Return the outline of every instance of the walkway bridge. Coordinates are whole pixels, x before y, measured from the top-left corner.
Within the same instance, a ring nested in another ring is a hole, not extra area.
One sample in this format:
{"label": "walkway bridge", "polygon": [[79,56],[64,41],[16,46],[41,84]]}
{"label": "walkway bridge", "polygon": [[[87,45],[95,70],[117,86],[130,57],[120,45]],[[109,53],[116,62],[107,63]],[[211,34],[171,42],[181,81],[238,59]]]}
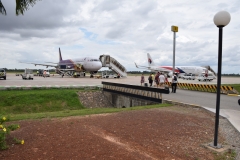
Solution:
{"label": "walkway bridge", "polygon": [[[147,105],[148,104],[144,104],[146,102],[144,101],[149,101],[157,103],[162,103],[162,94],[169,94],[169,88],[153,88],[149,87],[132,85],[116,83],[106,82],[102,82],[103,86],[103,91],[106,92],[110,92],[111,94],[109,98],[113,100],[111,101],[115,103],[119,97],[113,97],[113,94],[116,94],[124,96],[133,98],[133,99],[131,99],[122,98],[120,104],[116,105],[117,106],[128,106],[130,107],[139,105],[139,104],[136,99],[143,100],[144,103],[143,104],[143,105]],[[132,104],[135,103],[136,105]],[[134,103],[133,100],[134,99]]]}
{"label": "walkway bridge", "polygon": [[108,67],[117,74],[118,74],[122,77],[127,77],[127,72],[126,68],[115,59],[109,55],[101,55],[99,58],[102,63],[102,67]]}

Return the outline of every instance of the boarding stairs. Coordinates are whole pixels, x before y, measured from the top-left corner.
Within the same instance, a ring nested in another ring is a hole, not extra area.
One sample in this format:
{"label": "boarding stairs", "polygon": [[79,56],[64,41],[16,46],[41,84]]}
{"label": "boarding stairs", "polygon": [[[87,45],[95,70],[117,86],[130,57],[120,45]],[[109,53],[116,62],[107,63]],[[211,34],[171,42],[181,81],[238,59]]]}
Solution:
{"label": "boarding stairs", "polygon": [[117,74],[118,74],[122,77],[127,77],[127,72],[126,68],[115,59],[109,55],[101,55],[99,58],[102,63],[102,67],[107,67],[113,71]]}
{"label": "boarding stairs", "polygon": [[215,71],[209,66],[202,66],[205,68],[210,71],[216,76],[217,75]]}

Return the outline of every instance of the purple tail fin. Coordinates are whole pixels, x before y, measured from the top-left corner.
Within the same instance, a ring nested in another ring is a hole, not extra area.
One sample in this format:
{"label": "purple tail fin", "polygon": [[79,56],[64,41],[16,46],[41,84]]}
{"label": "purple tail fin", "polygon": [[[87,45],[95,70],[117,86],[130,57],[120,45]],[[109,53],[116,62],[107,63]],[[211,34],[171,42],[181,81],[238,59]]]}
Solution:
{"label": "purple tail fin", "polygon": [[60,47],[59,50],[59,61],[62,61],[62,57]]}

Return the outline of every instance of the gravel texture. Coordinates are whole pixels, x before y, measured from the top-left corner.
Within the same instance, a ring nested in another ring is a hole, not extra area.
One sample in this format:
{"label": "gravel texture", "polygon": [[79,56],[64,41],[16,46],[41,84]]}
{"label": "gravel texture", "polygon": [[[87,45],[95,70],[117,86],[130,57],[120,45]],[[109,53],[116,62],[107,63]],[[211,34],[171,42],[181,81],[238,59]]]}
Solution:
{"label": "gravel texture", "polygon": [[[177,106],[161,108],[122,112],[110,114],[104,114],[85,116],[68,117],[64,118],[52,119],[30,120],[14,122],[20,124],[21,128],[11,133],[11,138],[15,137],[19,139],[24,139],[25,145],[12,145],[12,141],[7,141],[10,146],[9,150],[0,151],[0,159],[6,160],[31,159],[83,159],[114,159],[124,160],[128,159],[133,160],[159,159],[170,160],[193,160],[198,159],[213,160],[215,153],[202,145],[213,141],[214,129],[214,115],[200,108],[196,108]],[[239,160],[240,142],[240,135],[230,123],[226,119],[220,118],[219,143],[231,145],[231,149],[235,149]],[[91,97],[87,92],[85,99],[87,101]],[[92,104],[91,106],[99,107],[101,106]]]}

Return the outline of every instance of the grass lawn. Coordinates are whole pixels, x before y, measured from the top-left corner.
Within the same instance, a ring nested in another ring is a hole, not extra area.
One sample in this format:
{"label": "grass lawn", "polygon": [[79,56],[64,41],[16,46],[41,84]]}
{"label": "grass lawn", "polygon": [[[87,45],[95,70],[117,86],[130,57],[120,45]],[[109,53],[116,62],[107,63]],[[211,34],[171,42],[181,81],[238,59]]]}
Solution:
{"label": "grass lawn", "polygon": [[38,89],[40,90],[17,90],[1,91],[0,94],[1,99],[0,104],[0,113],[3,114],[20,114],[29,113],[50,112],[66,110],[82,109],[84,108],[82,104],[80,103],[78,99],[77,90],[58,89],[42,90]]}
{"label": "grass lawn", "polygon": [[154,108],[162,107],[171,106],[171,104],[160,104],[156,105],[144,106],[125,108],[99,108],[87,109],[80,103],[77,92],[84,90],[75,89],[51,89],[47,90],[41,89],[35,90],[15,90],[1,91],[0,94],[1,99],[0,104],[0,116],[9,116],[10,120],[12,121],[28,119],[50,118],[59,117],[86,115],[94,114],[109,113],[125,111],[134,110]]}

